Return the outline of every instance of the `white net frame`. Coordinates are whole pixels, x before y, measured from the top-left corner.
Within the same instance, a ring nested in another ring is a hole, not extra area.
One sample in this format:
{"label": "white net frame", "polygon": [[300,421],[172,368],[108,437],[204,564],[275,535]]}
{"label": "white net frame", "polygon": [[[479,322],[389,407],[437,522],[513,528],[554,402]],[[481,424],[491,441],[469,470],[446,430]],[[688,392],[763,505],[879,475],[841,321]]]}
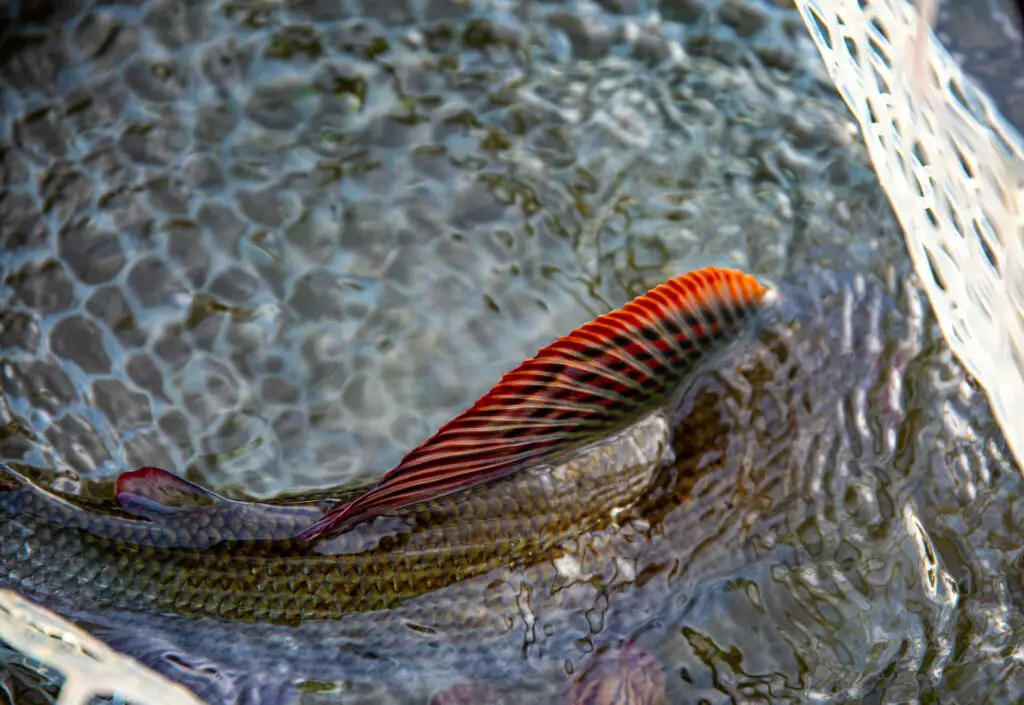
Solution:
{"label": "white net frame", "polygon": [[837,88],[857,120],[876,172],[901,224],[909,252],[949,346],[985,391],[1019,467],[1024,467],[1024,427],[1015,422],[1024,406],[1024,144],[1019,133],[1007,122],[982,88],[962,71],[930,29],[937,0],[923,0],[922,13],[904,0],[794,0]]}

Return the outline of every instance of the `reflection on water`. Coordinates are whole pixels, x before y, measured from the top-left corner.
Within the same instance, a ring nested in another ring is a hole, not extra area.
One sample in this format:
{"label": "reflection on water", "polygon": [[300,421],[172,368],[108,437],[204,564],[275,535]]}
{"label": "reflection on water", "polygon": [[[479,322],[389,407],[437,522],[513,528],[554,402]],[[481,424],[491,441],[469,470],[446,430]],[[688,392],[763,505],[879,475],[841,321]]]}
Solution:
{"label": "reflection on water", "polygon": [[[949,353],[916,292],[896,225],[842,104],[825,76],[795,12],[768,4],[665,2],[654,8],[643,2],[548,4],[299,0],[284,3],[150,0],[140,3],[20,3],[23,17],[6,29],[0,47],[0,355],[2,359],[0,457],[46,469],[46,482],[68,490],[139,464],[156,464],[229,492],[264,494],[374,477],[488,388],[505,371],[566,330],[685,269],[724,262],[806,292],[819,268],[857,269],[883,282],[894,303],[878,304],[879,349],[825,334],[820,344],[852,346],[839,363],[809,343],[801,359],[832,360],[805,390],[768,368],[711,375],[691,391],[676,457],[711,497],[725,498],[732,518],[695,548],[693,522],[680,522],[640,588],[623,587],[625,606],[609,609],[608,592],[584,616],[587,637],[551,626],[528,656],[562,674],[633,638],[662,665],[669,702],[868,698],[888,702],[952,693],[967,701],[1020,697],[1014,686],[1019,612],[1020,482],[984,401]],[[386,703],[388,687],[364,685]],[[700,555],[692,574],[677,562]]]}

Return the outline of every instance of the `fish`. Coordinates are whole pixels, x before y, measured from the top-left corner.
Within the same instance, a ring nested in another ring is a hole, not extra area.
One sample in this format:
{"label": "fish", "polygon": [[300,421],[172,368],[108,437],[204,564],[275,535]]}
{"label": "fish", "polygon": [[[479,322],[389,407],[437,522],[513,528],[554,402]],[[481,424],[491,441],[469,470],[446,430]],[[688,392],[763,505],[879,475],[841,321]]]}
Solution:
{"label": "fish", "polygon": [[535,463],[555,460],[587,443],[593,437],[625,425],[645,411],[663,404],[682,378],[721,341],[730,340],[769,295],[769,289],[752,277],[736,270],[709,267],[675,277],[612,312],[603,315],[540,350],[538,354],[504,375],[495,387],[407,455],[372,488],[334,510],[302,534],[307,540],[343,530],[381,513],[488,482]]}
{"label": "fish", "polygon": [[[547,455],[492,479],[384,510],[339,532],[308,533],[380,485],[255,502],[226,498],[158,468],[141,468],[118,477],[113,496],[73,495],[46,488],[37,469],[10,464],[0,467],[0,584],[86,625],[105,642],[187,686],[209,703],[285,703],[326,682],[347,682],[346,693],[383,687],[401,702],[423,703],[454,685],[468,682],[499,688],[509,702],[554,702],[616,690],[611,684],[580,685],[571,673],[611,673],[594,659],[643,635],[635,648],[650,649],[688,602],[751,561],[750,537],[797,525],[815,509],[813,447],[833,448],[830,461],[890,465],[895,451],[889,442],[859,443],[856,452],[834,440],[847,432],[843,404],[861,404],[891,379],[890,359],[909,360],[884,287],[856,278],[814,276],[757,305],[756,314],[734,306],[730,322],[746,316],[715,354],[679,367],[660,404],[629,406],[628,423],[609,425],[566,455]],[[899,406],[866,410],[868,426],[887,440],[901,421]],[[690,326],[710,325],[724,307],[703,309]],[[649,351],[659,339],[638,335],[628,340]],[[623,682],[629,693],[648,689]]]}

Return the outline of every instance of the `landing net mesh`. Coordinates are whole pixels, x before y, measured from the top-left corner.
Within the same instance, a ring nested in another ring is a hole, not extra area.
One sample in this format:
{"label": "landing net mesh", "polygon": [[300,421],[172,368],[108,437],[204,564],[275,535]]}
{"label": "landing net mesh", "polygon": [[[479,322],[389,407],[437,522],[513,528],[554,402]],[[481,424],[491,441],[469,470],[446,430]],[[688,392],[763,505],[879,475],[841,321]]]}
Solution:
{"label": "landing net mesh", "polygon": [[[951,348],[985,389],[1018,463],[1024,450],[1024,429],[1012,423],[1024,394],[1024,217],[1024,145],[1019,134],[1000,114],[989,97],[957,64],[920,18],[918,10],[904,0],[794,0],[838,90],[859,122],[873,165],[901,223],[909,251]],[[58,702],[62,705],[83,705],[96,696],[113,694],[133,702],[196,705],[200,702],[186,690],[112,650],[59,617],[7,591],[0,591],[0,640],[21,653],[27,665],[52,671],[64,680]],[[934,14],[934,0],[923,0],[926,21]]]}
{"label": "landing net mesh", "polygon": [[165,705],[201,705],[201,701],[184,688],[112,649],[62,618],[23,598],[11,590],[0,590],[0,640],[26,657],[25,666],[39,671],[38,663],[64,679],[57,705],[85,705],[95,697],[115,694],[135,703],[161,703]]}
{"label": "landing net mesh", "polygon": [[859,123],[873,166],[902,226],[910,255],[952,351],[985,389],[1018,466],[1024,452],[1024,426],[1014,423],[1024,403],[1024,184],[1024,144],[1019,133],[1002,116],[986,93],[961,69],[928,27],[937,0],[921,0],[923,13],[903,0],[794,0],[836,86]]}

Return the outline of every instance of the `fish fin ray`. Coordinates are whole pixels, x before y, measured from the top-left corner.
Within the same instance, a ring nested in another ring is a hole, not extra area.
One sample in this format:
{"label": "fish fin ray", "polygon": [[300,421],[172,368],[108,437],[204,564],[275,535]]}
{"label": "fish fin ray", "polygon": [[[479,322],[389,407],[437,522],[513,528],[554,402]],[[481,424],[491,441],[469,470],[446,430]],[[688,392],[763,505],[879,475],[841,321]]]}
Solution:
{"label": "fish fin ray", "polygon": [[[663,403],[683,379],[717,342],[740,330],[740,325],[757,311],[768,289],[752,277],[736,270],[709,267],[673,278],[617,310],[601,316],[540,350],[537,355],[505,374],[494,388],[411,452],[366,493],[331,512],[302,535],[311,540],[393,509],[485,483],[539,461],[551,461],[581,446],[601,432],[612,430],[659,403]],[[550,434],[550,426],[529,422],[556,413],[564,430]],[[502,417],[498,424],[488,424],[494,414]],[[509,421],[517,417],[524,421],[519,427]]]}

